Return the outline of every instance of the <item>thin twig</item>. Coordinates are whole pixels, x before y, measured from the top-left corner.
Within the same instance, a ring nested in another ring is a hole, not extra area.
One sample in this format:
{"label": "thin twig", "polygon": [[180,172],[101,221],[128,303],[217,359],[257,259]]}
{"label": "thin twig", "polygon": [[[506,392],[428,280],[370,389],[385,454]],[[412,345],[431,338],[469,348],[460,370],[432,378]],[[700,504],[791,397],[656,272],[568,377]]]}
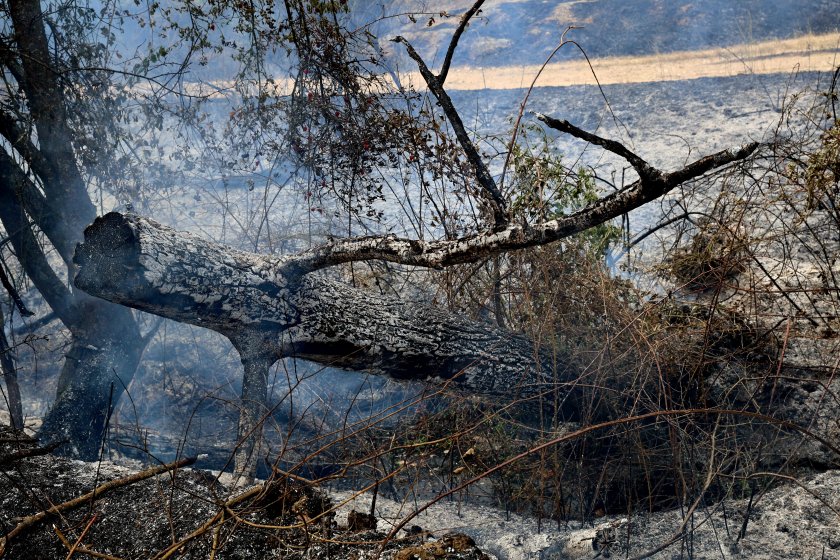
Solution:
{"label": "thin twig", "polygon": [[[0,456],[0,468],[13,464],[25,458],[46,455],[52,452],[65,442],[63,441],[58,441],[45,446],[36,448],[23,450],[3,456]],[[26,442],[26,440],[15,440],[13,441]]]}
{"label": "thin twig", "polygon": [[[91,550],[81,545],[79,545],[75,550],[75,552],[106,560],[122,560],[121,558]],[[56,534],[67,549],[70,550],[72,545],[66,537],[57,526],[53,524],[52,526]]]}
{"label": "thin twig", "polygon": [[94,513],[89,521],[75,542],[70,549],[67,556],[65,560],[70,560],[76,551],[81,547],[83,547],[82,542],[83,540],[98,517],[98,514]]}
{"label": "thin twig", "polygon": [[508,146],[506,158],[503,166],[501,176],[499,181],[500,189],[504,186],[506,174],[512,157],[513,149],[517,139],[521,121],[524,115],[525,108],[539,78],[549,63],[560,49],[568,43],[565,38],[567,33],[572,30],[580,28],[575,26],[568,26],[561,36],[560,42],[549,55],[535,75],[530,85],[522,102],[513,127],[513,132]]}

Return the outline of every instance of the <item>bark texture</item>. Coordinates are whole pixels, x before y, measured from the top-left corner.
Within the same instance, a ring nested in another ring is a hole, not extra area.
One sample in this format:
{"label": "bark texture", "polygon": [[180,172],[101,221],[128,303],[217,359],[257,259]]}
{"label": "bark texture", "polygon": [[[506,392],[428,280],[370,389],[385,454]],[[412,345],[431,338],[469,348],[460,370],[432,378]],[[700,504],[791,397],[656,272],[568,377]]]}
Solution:
{"label": "bark texture", "polygon": [[4,379],[5,383],[6,391],[4,395],[10,415],[11,424],[14,429],[19,430],[23,430],[23,422],[22,403],[20,391],[17,378],[17,372],[12,354],[12,350],[5,335],[3,328],[4,320],[2,309],[0,309],[0,373]]}
{"label": "bark texture", "polygon": [[353,370],[367,370],[397,378],[448,382],[473,394],[533,397],[573,377],[570,371],[558,370],[548,357],[537,352],[527,338],[428,306],[368,293],[314,274],[298,275],[288,261],[272,256],[242,252],[183,233],[138,216],[112,213],[97,219],[85,232],[85,243],[78,248],[76,286],[98,297],[169,318],[216,330],[231,339],[248,366],[255,356],[277,358],[292,356]]}

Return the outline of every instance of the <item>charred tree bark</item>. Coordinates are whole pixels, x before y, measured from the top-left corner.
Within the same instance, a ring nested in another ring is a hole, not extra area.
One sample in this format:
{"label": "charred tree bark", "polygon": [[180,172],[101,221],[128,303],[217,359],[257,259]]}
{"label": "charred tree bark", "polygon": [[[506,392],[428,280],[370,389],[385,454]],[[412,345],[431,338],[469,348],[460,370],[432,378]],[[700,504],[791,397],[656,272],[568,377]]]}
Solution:
{"label": "charred tree bark", "polygon": [[11,425],[15,430],[23,430],[23,424],[22,401],[17,377],[17,373],[12,354],[12,350],[7,340],[3,329],[4,323],[4,315],[0,307],[0,372],[5,380],[7,405],[9,410]]}
{"label": "charred tree bark", "polygon": [[67,443],[60,449],[61,453],[90,460],[98,456],[103,440],[109,408],[114,408],[133,378],[146,343],[130,310],[91,298],[79,311],[86,319],[85,324],[72,329],[72,341],[60,373],[55,401],[44,419],[39,434],[43,439],[54,441],[63,440]]}
{"label": "charred tree bark", "polygon": [[237,435],[237,445],[234,455],[234,472],[246,478],[240,483],[249,483],[261,452],[262,431],[265,418],[270,412],[267,406],[269,369],[276,360],[272,353],[261,351],[264,346],[259,340],[246,341],[236,339],[235,345],[239,350],[244,371],[241,395],[240,413]]}
{"label": "charred tree bark", "polygon": [[[75,260],[79,268],[75,286],[101,298],[155,314],[215,330],[230,338],[241,355],[245,371],[241,436],[251,430],[265,396],[265,373],[272,362],[288,355],[353,370],[367,370],[395,378],[446,382],[469,393],[533,399],[550,390],[570,391],[562,384],[574,378],[572,372],[557,368],[551,358],[535,350],[533,343],[524,337],[430,307],[394,298],[368,293],[314,274],[297,275],[281,258],[238,251],[169,228],[140,216],[112,213],[97,219],[85,232],[85,243],[78,248]],[[566,418],[577,415],[571,399],[561,408]],[[250,452],[246,444],[240,449],[242,458]]]}
{"label": "charred tree bark", "polygon": [[430,307],[395,298],[368,293],[314,274],[299,275],[287,271],[282,258],[243,252],[179,232],[140,216],[111,213],[96,220],[85,232],[85,243],[78,248],[76,286],[96,296],[134,308],[218,331],[232,340],[247,364],[250,356],[297,357],[348,369],[371,371],[396,378],[447,381],[470,392],[492,395],[535,396],[556,379],[553,364],[524,337]]}
{"label": "charred tree bark", "polygon": [[75,261],[80,268],[75,280],[76,286],[100,298],[182,322],[209,328],[228,337],[240,354],[244,371],[238,444],[235,459],[237,473],[248,475],[256,463],[261,425],[266,414],[267,376],[270,366],[281,357],[296,357],[351,370],[366,370],[396,378],[445,383],[469,393],[519,399],[541,399],[544,393],[551,393],[565,420],[578,417],[572,372],[557,366],[552,358],[537,351],[528,339],[483,323],[475,322],[431,307],[394,298],[368,293],[314,274],[298,274],[280,258],[243,252],[182,233],[140,216],[111,213],[96,220],[85,232],[85,241],[77,250]]}
{"label": "charred tree bark", "polygon": [[[0,222],[8,235],[11,246],[23,270],[72,335],[72,341],[63,366],[56,399],[41,428],[41,435],[51,440],[68,440],[61,452],[89,459],[95,458],[102,440],[105,419],[109,405],[115,405],[132,378],[145,344],[131,310],[89,296],[66,285],[57,269],[66,264],[72,276],[72,255],[84,229],[95,217],[95,208],[90,199],[73,144],[78,139],[69,121],[59,59],[51,53],[43,10],[38,0],[9,0],[7,12],[13,28],[12,48],[5,50],[0,58],[9,78],[5,83],[9,97],[19,100],[20,113],[11,114],[8,106],[0,112],[0,134],[8,146],[0,151]],[[50,244],[63,261],[60,265],[48,257]]]}

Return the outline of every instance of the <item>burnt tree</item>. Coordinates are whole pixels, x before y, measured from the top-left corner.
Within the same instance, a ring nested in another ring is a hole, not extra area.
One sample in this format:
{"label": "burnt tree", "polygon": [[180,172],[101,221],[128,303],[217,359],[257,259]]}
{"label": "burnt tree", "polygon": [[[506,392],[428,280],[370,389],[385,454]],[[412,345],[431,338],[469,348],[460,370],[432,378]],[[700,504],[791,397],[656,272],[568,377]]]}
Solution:
{"label": "burnt tree", "polygon": [[[237,470],[249,470],[265,402],[269,367],[281,357],[294,356],[348,369],[372,371],[399,379],[421,379],[446,382],[471,393],[534,399],[551,392],[564,418],[578,418],[578,383],[573,372],[537,350],[527,339],[492,326],[391,297],[370,294],[313,273],[320,269],[346,262],[375,259],[434,268],[479,260],[486,256],[547,243],[573,235],[636,208],[709,171],[748,157],[756,148],[756,144],[707,156],[672,174],[658,171],[620,145],[593,136],[590,140],[622,154],[639,168],[639,179],[625,189],[604,198],[582,211],[532,227],[509,224],[458,240],[431,242],[387,236],[339,240],[295,256],[282,258],[243,252],[177,231],[138,215],[113,213],[97,219],[85,232],[85,242],[77,248],[75,286],[97,297],[165,317],[215,330],[229,338],[240,354],[244,370]],[[581,135],[573,126],[542,117],[547,124]]]}
{"label": "burnt tree", "polygon": [[83,228],[97,216],[75,148],[81,137],[72,126],[65,96],[70,88],[54,34],[48,35],[46,18],[38,0],[10,0],[3,10],[12,25],[8,36],[0,35],[0,65],[4,73],[4,91],[0,107],[0,220],[12,250],[23,271],[70,333],[71,340],[59,379],[56,399],[40,430],[51,439],[67,441],[62,452],[90,459],[97,457],[109,404],[114,404],[132,378],[146,342],[131,310],[89,295],[68,285],[65,276],[72,276],[73,247],[82,239]]}
{"label": "burnt tree", "polygon": [[[257,429],[265,409],[268,368],[282,357],[296,357],[351,370],[367,370],[401,379],[422,379],[451,385],[471,393],[535,398],[573,377],[546,354],[540,354],[526,338],[431,307],[366,292],[315,274],[303,274],[296,260],[243,252],[198,238],[135,215],[112,213],[98,219],[86,230],[86,239],[75,255],[80,269],[75,281],[77,287],[105,299],[179,321],[215,330],[229,338],[240,354],[244,372],[237,466],[248,464],[255,438],[248,437]],[[575,406],[564,406],[567,417],[575,415]]]}
{"label": "burnt tree", "polygon": [[[238,466],[243,469],[249,461],[265,398],[267,368],[280,357],[293,355],[347,368],[368,369],[400,378],[442,379],[475,393],[533,397],[559,388],[561,410],[569,417],[577,414],[575,375],[534,350],[528,340],[507,332],[396,299],[372,296],[320,277],[315,271],[342,263],[378,259],[406,265],[436,268],[476,261],[509,251],[550,243],[605,222],[665,194],[679,184],[750,156],[756,144],[711,155],[673,173],[658,171],[620,144],[588,133],[564,121],[538,116],[546,125],[598,145],[625,158],[635,169],[639,180],[576,213],[531,226],[510,213],[510,203],[481,158],[444,86],[460,38],[484,1],[479,0],[461,17],[439,72],[435,75],[405,39],[397,38],[417,64],[426,85],[442,109],[469,167],[474,189],[488,223],[460,239],[433,241],[382,236],[338,240],[285,260],[239,252],[173,231],[138,216],[111,214],[94,222],[74,263],[72,251],[95,216],[80,154],[80,132],[74,128],[66,94],[72,90],[72,75],[56,53],[56,35],[47,35],[45,16],[37,0],[9,0],[10,35],[0,38],[0,58],[6,77],[6,101],[0,102],[0,220],[20,266],[72,335],[55,402],[41,430],[52,439],[69,439],[66,449],[83,457],[94,457],[100,444],[107,411],[131,380],[147,340],[127,306],[218,330],[229,338],[240,352],[245,372]],[[309,41],[292,33],[298,49]],[[75,287],[64,279],[76,276]]]}

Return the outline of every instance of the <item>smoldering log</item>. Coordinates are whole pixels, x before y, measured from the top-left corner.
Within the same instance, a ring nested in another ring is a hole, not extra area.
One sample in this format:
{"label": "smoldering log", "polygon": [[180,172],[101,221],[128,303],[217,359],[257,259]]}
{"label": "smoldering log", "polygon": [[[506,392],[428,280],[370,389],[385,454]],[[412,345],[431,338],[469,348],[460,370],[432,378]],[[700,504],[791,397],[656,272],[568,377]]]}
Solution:
{"label": "smoldering log", "polygon": [[296,357],[346,369],[367,371],[395,378],[446,382],[466,393],[513,398],[535,398],[551,393],[554,403],[560,387],[562,416],[572,420],[577,414],[573,396],[574,374],[565,361],[535,349],[534,344],[525,337],[430,306],[362,291],[315,273],[302,274],[292,260],[241,251],[172,229],[138,215],[111,213],[99,218],[85,230],[85,242],[77,248],[75,262],[79,268],[75,279],[76,287],[101,298],[178,321],[209,328],[227,336],[240,352],[248,378],[249,364],[258,363],[257,371],[283,357]]}

